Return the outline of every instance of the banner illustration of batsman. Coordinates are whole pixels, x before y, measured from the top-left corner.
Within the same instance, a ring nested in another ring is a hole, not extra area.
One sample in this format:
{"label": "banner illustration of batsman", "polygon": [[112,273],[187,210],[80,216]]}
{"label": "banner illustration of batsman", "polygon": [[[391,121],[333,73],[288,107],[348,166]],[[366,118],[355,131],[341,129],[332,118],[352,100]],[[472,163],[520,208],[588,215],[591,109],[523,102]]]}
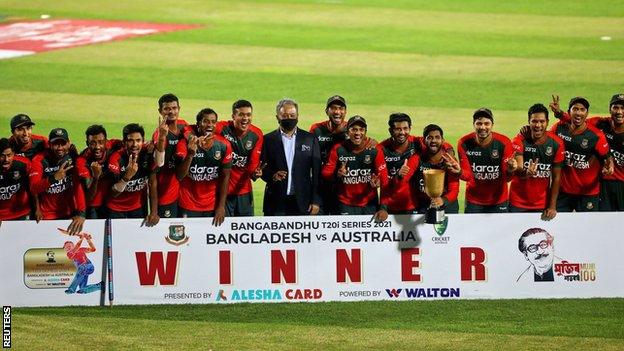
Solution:
{"label": "banner illustration of batsman", "polygon": [[227,303],[248,302],[327,301],[451,299],[598,297],[624,297],[622,252],[624,240],[618,229],[619,216],[615,213],[579,214],[561,214],[554,221],[544,222],[533,214],[475,215],[450,215],[446,225],[424,224],[422,216],[392,216],[384,223],[373,223],[368,216],[227,218],[222,226],[214,227],[206,220],[196,219],[162,220],[156,227],[139,229],[140,220],[112,220],[113,242],[115,304]]}
{"label": "banner illustration of batsman", "polygon": [[56,306],[79,305],[100,305],[104,285],[102,281],[102,269],[104,234],[104,220],[92,220],[85,222],[84,229],[79,235],[68,235],[66,229],[70,221],[43,221],[38,224],[33,221],[3,221],[0,227],[0,269],[2,280],[0,291],[0,300],[4,305],[21,306]]}

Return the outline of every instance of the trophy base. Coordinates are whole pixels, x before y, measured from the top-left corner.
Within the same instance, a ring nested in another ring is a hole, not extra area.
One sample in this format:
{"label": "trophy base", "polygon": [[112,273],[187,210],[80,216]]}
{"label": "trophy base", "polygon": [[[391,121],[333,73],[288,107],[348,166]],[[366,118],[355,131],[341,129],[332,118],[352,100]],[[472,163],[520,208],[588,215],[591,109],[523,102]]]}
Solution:
{"label": "trophy base", "polygon": [[426,212],[425,219],[425,223],[431,224],[435,224],[442,223],[445,219],[445,213],[444,208],[428,208]]}

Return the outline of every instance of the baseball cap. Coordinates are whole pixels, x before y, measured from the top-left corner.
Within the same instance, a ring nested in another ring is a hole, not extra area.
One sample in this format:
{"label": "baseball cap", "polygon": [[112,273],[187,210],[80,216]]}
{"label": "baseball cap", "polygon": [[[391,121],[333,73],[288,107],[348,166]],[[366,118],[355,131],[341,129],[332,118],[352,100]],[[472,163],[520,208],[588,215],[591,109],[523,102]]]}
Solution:
{"label": "baseball cap", "polygon": [[574,104],[578,103],[582,104],[586,109],[589,109],[590,105],[588,101],[588,100],[583,97],[578,96],[573,98],[572,98],[569,103],[569,110]]}
{"label": "baseball cap", "polygon": [[475,120],[478,118],[484,117],[489,119],[493,122],[494,121],[494,117],[492,111],[489,109],[484,107],[476,110],[473,114],[473,120]]}
{"label": "baseball cap", "polygon": [[67,141],[65,142],[69,142],[69,138],[67,130],[63,128],[54,128],[56,129],[52,129],[49,135],[49,142],[51,143],[57,140],[61,139]]}
{"label": "baseball cap", "polygon": [[345,107],[346,107],[346,102],[344,98],[342,96],[338,95],[334,95],[330,97],[327,99],[326,109],[330,107],[330,105],[335,104],[341,105]]}
{"label": "baseball cap", "polygon": [[615,104],[619,104],[624,105],[624,94],[620,93],[612,96],[609,106],[611,106]]}
{"label": "baseball cap", "polygon": [[367,128],[367,124],[365,119],[364,118],[364,117],[358,115],[354,115],[356,116],[353,116],[349,119],[347,124],[347,128],[351,128],[352,126],[356,124],[360,124],[363,125],[364,128]]}
{"label": "baseball cap", "polygon": [[31,120],[29,116],[25,114],[18,114],[11,118],[10,124],[11,130],[15,130],[14,129],[23,125],[35,125],[35,123]]}

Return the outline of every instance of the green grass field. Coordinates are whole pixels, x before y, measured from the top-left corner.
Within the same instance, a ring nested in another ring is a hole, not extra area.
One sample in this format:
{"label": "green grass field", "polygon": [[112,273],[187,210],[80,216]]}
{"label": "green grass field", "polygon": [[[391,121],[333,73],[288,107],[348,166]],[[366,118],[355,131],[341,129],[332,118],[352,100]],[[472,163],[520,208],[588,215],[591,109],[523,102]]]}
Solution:
{"label": "green grass field", "polygon": [[[35,133],[46,135],[52,127],[66,127],[77,146],[84,146],[84,129],[92,123],[103,123],[112,137],[119,137],[124,124],[139,121],[150,131],[157,127],[157,97],[169,91],[180,96],[183,118],[192,121],[197,110],[210,105],[227,120],[232,102],[242,97],[255,103],[255,123],[267,132],[275,128],[274,105],[284,96],[300,101],[301,128],[326,118],[323,110],[326,97],[337,93],[347,97],[349,115],[360,114],[369,120],[369,135],[381,140],[387,137],[386,120],[391,112],[401,111],[412,115],[414,135],[430,122],[442,125],[451,144],[471,129],[471,112],[483,105],[494,109],[496,130],[512,137],[525,120],[527,107],[536,102],[548,103],[551,93],[560,93],[563,102],[576,95],[586,96],[592,103],[591,113],[606,115],[611,94],[624,91],[624,8],[618,0],[587,1],[569,0],[506,2],[492,0],[440,1],[409,0],[229,1],[159,0],[110,3],[95,1],[1,0],[0,17],[7,21],[38,18],[45,13],[53,18],[100,19],[199,24],[197,29],[64,50],[0,61],[0,120],[5,136],[10,133],[8,120],[17,113],[28,113],[36,122]],[[623,299],[605,300],[569,300],[316,304],[159,307],[117,307],[110,309],[17,309],[14,318],[14,344],[19,349],[68,349],[67,343],[98,349],[131,348],[163,348],[169,343],[181,348],[248,349],[492,349],[624,349]],[[255,184],[256,213],[261,213],[262,183]]]}
{"label": "green grass field", "polygon": [[294,349],[298,350],[351,349],[514,350],[622,350],[624,346],[624,329],[621,322],[624,309],[621,299],[588,299],[584,300],[536,300],[391,302],[265,304],[155,306],[119,306],[111,308],[52,308],[20,309],[15,312],[13,341],[16,348],[66,350],[69,344],[91,349],[143,349],[166,348],[175,345],[179,349]]}

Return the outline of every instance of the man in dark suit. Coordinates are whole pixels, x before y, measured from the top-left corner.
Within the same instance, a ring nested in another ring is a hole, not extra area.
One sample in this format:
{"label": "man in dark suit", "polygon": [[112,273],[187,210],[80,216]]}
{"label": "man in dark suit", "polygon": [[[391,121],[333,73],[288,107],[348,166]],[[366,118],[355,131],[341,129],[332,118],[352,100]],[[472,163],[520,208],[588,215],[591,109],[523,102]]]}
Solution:
{"label": "man in dark suit", "polygon": [[318,190],[321,164],[320,151],[317,138],[307,131],[297,128],[298,114],[298,105],[293,99],[283,99],[277,104],[276,113],[279,128],[265,136],[262,152],[262,177],[266,184],[263,207],[265,216],[286,215],[316,215],[319,211],[321,199]]}

